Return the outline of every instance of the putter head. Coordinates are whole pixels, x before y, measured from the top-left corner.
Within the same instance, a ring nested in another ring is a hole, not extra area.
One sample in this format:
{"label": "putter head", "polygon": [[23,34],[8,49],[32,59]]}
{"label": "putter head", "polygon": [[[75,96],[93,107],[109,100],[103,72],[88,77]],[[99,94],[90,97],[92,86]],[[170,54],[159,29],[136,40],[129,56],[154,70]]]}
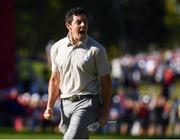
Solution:
{"label": "putter head", "polygon": [[100,126],[100,123],[99,122],[95,122],[91,124],[86,128],[91,132],[93,132],[97,131]]}

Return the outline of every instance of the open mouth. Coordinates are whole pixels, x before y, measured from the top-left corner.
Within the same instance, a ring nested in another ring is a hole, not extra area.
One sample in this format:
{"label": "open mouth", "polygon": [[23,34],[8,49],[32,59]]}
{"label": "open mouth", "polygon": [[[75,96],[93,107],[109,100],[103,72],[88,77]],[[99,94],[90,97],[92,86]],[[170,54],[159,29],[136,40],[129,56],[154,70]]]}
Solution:
{"label": "open mouth", "polygon": [[87,32],[84,30],[79,32],[81,33],[79,34],[85,34]]}

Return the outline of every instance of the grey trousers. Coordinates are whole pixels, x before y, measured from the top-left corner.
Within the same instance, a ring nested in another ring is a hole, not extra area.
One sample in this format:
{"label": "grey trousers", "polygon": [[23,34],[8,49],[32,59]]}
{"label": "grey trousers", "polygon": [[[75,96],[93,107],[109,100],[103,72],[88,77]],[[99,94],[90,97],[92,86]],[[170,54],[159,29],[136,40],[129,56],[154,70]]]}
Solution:
{"label": "grey trousers", "polygon": [[89,137],[87,127],[89,125],[96,121],[99,114],[100,106],[101,104],[99,96],[90,96],[92,97],[83,98],[82,100],[76,101],[74,102],[67,99],[61,99],[61,121],[59,127],[60,131],[64,134],[64,139],[88,139]]}

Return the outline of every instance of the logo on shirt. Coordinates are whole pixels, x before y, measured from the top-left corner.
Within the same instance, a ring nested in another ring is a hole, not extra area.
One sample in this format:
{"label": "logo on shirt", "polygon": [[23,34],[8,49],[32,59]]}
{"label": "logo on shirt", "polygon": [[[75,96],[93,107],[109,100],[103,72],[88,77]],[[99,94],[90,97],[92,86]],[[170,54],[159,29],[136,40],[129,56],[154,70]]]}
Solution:
{"label": "logo on shirt", "polygon": [[83,61],[88,61],[89,59],[89,57],[90,56],[86,55],[82,57]]}

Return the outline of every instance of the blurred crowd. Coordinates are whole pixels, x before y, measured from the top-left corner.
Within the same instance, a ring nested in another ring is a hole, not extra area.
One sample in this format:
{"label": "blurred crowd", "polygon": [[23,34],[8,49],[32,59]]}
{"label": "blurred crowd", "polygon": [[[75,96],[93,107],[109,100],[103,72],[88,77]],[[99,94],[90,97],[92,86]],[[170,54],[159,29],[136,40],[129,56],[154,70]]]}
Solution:
{"label": "blurred crowd", "polygon": [[[180,136],[180,96],[174,95],[174,91],[177,81],[179,81],[180,71],[180,49],[175,50],[167,50],[162,52],[158,51],[152,51],[148,54],[144,53],[137,54],[133,56],[128,54],[122,57],[114,59],[111,63],[112,69],[112,76],[113,94],[111,108],[109,116],[109,120],[118,120],[120,123],[109,123],[100,131],[105,132],[114,132],[122,134],[141,135],[175,135]],[[144,91],[139,90],[140,85],[146,85]],[[160,91],[156,90],[156,85],[159,85]]]}
{"label": "blurred crowd", "polygon": [[[114,133],[134,135],[175,135],[180,136],[180,98],[177,96],[172,96],[176,81],[179,81],[180,71],[180,49],[174,50],[167,50],[163,52],[157,51],[152,51],[149,53],[142,53],[134,55],[128,54],[122,57],[116,58],[111,61],[112,82],[113,92],[111,105],[109,115],[109,120],[115,120],[114,122],[108,123],[97,131],[103,133]],[[54,118],[48,121],[43,118],[43,114],[46,106],[48,94],[48,81],[50,69],[48,62],[42,59],[44,64],[37,63],[37,60],[32,64],[29,59],[19,58],[20,63],[18,65],[18,85],[7,90],[0,90],[0,127],[11,127],[18,131],[28,130],[35,131],[50,130],[48,131],[58,132],[58,125],[60,121],[60,111],[59,109],[60,103],[59,99],[56,103],[54,109]],[[142,94],[139,89],[139,85],[148,85]],[[157,83],[161,88],[159,93],[153,88]]]}
{"label": "blurred crowd", "polygon": [[111,109],[109,115],[109,119],[111,120],[115,120],[115,122],[109,122],[107,125],[100,130],[101,132],[105,133],[110,132],[108,133],[113,133],[126,134],[138,136],[140,135],[157,136],[169,135],[180,136],[180,100],[176,98],[171,102],[162,96],[158,95],[151,97],[148,95],[141,96],[136,100],[130,97],[128,97],[126,92],[120,90],[117,94],[113,96],[112,100]]}
{"label": "blurred crowd", "polygon": [[[163,52],[157,51],[150,51],[152,52],[147,54],[143,53],[140,53],[133,56],[128,54],[120,58],[113,59],[111,63],[112,68],[113,88],[115,90],[120,86],[126,89],[130,89],[134,91],[138,88],[139,84],[146,83],[150,85],[156,84],[160,84],[162,88],[161,93],[166,99],[170,99],[171,94],[173,89],[173,85],[176,80],[179,79],[180,73],[180,49],[177,49],[173,51],[171,50],[167,50]],[[147,89],[147,93],[149,94],[149,92]],[[151,92],[153,92],[152,89]]]}
{"label": "blurred crowd", "polygon": [[48,130],[53,132],[57,132],[58,130],[58,125],[60,118],[59,119],[60,113],[59,106],[60,102],[58,100],[56,103],[54,109],[54,118],[51,120],[45,120],[43,116],[44,110],[45,110],[48,96],[47,94],[40,95],[39,93],[34,93],[30,94],[29,92],[21,93],[23,94],[18,93],[18,90],[14,88],[15,89],[12,89],[6,93],[0,93],[0,128],[13,128],[17,131],[22,131],[26,130],[35,131],[39,132],[43,130]]}

